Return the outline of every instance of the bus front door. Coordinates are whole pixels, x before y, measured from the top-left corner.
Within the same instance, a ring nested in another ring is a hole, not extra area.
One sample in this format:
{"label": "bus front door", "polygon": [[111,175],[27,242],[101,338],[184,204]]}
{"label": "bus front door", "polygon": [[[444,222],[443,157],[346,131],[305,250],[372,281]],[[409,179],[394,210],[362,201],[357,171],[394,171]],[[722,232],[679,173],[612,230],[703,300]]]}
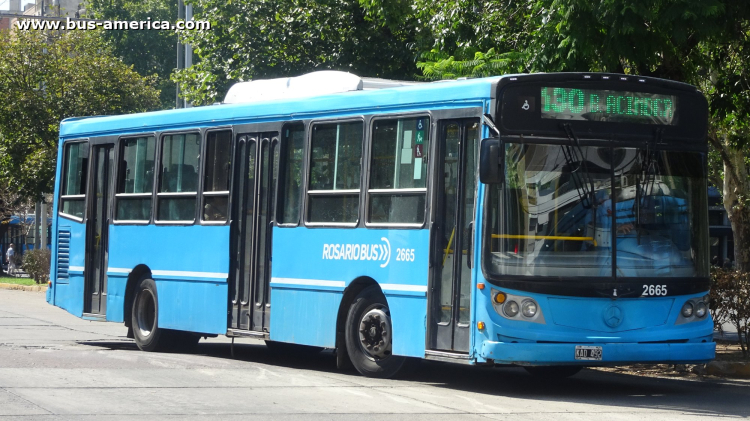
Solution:
{"label": "bus front door", "polygon": [[429,338],[430,348],[437,351],[468,352],[470,344],[471,264],[471,239],[473,227],[476,178],[476,158],[480,124],[478,119],[442,120],[439,128],[438,155],[436,176],[435,215],[432,237],[430,306],[431,322]]}
{"label": "bus front door", "polygon": [[93,146],[93,159],[91,182],[88,190],[94,193],[89,195],[87,227],[86,239],[84,305],[84,313],[95,315],[106,315],[107,293],[108,241],[110,210],[109,194],[112,187],[114,160],[114,144],[103,144]]}
{"label": "bus front door", "polygon": [[270,262],[271,230],[278,158],[278,133],[239,134],[236,150],[234,180],[232,193],[231,254],[230,274],[231,279],[230,290],[231,312],[230,328],[262,332],[268,332],[270,324],[270,290],[269,286],[271,273]]}

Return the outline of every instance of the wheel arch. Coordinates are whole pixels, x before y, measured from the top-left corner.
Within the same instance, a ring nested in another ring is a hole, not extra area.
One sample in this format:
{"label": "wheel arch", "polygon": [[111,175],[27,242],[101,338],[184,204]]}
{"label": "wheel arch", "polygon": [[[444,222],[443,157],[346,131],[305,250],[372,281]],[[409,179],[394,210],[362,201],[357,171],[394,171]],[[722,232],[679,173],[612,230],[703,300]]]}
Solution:
{"label": "wheel arch", "polygon": [[[382,289],[376,280],[367,276],[362,276],[357,278],[356,278],[346,287],[337,313],[336,330],[336,348],[338,354],[345,354],[345,337],[344,337],[347,314],[351,305],[360,292],[366,288],[374,285],[375,286]],[[344,351],[343,353],[338,351]]]}

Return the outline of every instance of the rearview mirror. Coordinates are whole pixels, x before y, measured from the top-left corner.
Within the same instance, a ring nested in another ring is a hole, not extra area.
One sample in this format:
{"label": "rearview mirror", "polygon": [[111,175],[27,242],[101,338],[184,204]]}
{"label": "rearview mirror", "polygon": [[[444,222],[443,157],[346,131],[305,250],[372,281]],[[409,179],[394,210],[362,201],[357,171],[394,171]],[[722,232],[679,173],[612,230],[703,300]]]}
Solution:
{"label": "rearview mirror", "polygon": [[481,182],[487,184],[498,184],[503,183],[504,177],[504,170],[503,166],[504,160],[504,150],[501,139],[495,138],[488,138],[481,141],[480,152],[480,166],[479,177]]}

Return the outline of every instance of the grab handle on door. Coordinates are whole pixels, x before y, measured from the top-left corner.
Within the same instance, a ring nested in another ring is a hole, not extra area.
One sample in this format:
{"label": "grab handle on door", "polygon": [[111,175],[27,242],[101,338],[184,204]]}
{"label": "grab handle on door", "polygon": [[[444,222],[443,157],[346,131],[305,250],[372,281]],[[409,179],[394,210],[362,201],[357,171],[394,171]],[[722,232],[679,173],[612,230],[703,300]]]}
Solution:
{"label": "grab handle on door", "polygon": [[473,229],[474,221],[471,221],[466,229],[468,230],[467,259],[467,267],[472,269],[473,255],[473,240],[474,242],[473,233]]}

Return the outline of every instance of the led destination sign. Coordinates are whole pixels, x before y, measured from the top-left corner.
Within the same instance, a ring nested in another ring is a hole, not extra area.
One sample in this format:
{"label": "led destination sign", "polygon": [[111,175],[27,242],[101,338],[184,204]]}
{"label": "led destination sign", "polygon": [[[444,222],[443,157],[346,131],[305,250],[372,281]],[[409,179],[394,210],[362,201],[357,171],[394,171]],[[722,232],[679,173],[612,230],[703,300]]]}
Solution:
{"label": "led destination sign", "polygon": [[548,119],[581,120],[587,121],[620,122],[665,125],[672,125],[676,124],[677,101],[675,96],[623,91],[570,88],[554,87],[541,87],[541,117]]}

